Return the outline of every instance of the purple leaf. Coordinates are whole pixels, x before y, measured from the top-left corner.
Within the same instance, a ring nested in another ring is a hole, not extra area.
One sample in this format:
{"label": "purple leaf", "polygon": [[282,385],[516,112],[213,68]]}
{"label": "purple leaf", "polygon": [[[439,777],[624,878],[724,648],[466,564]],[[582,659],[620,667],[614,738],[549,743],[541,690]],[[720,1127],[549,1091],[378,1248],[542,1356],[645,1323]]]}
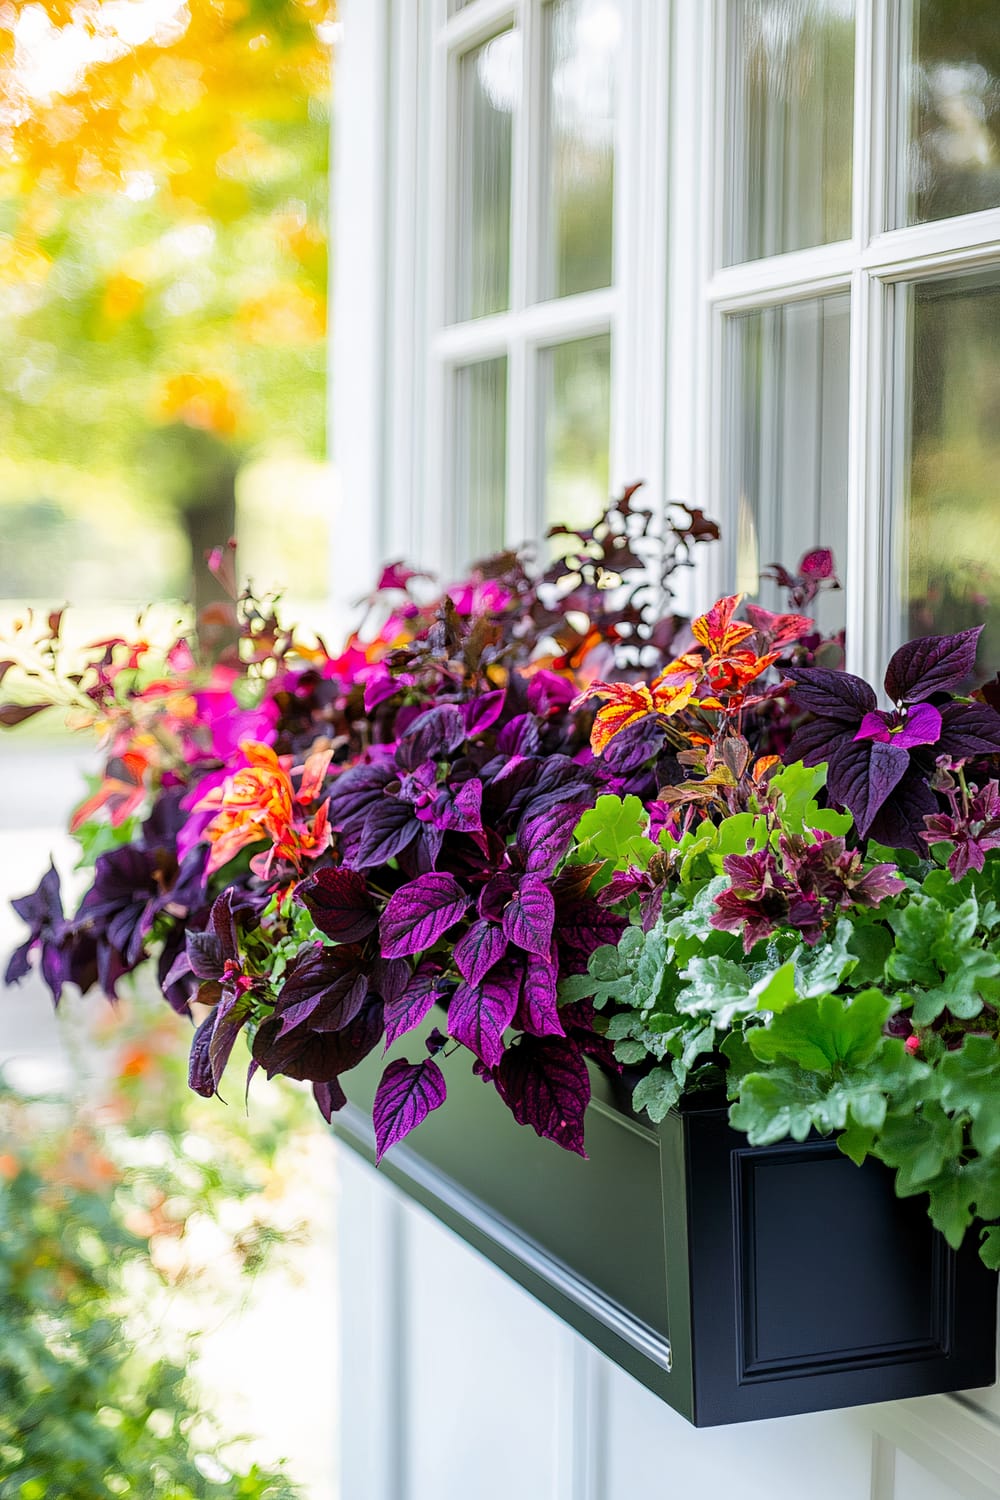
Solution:
{"label": "purple leaf", "polygon": [[513,758],[536,755],[540,749],[541,739],[538,721],[533,714],[521,714],[510,720],[501,731],[497,739],[497,748],[500,753]]}
{"label": "purple leaf", "polygon": [[384,960],[379,958],[372,961],[369,971],[369,987],[371,992],[379,996],[387,1005],[400,998],[409,985],[412,975],[409,964],[400,959]]}
{"label": "purple leaf", "polygon": [[584,1140],[584,1116],[591,1092],[590,1079],[585,1061],[577,1044],[569,1040],[524,1036],[504,1054],[495,1079],[497,1090],[519,1124],[531,1126],[537,1134],[585,1157]]}
{"label": "purple leaf", "polygon": [[383,1008],[380,1001],[370,1001],[346,1028],[332,1032],[316,1032],[305,1026],[293,1030],[285,1035],[280,1035],[280,1018],[272,1015],[259,1025],[253,1043],[253,1057],[270,1078],[280,1073],[292,1078],[314,1082],[328,1082],[354,1067],[373,1050],[382,1034]]}
{"label": "purple leaf", "polygon": [[461,919],[470,899],[452,875],[430,871],[398,889],[389,900],[381,920],[381,953],[384,958],[406,957],[431,947],[443,933]]}
{"label": "purple leaf", "polygon": [[478,910],[481,916],[500,921],[504,910],[517,885],[517,881],[509,871],[503,871],[490,879],[482,889],[478,903]]}
{"label": "purple leaf", "polygon": [[215,1084],[210,1057],[210,1046],[215,1020],[214,1011],[201,1022],[194,1034],[189,1060],[188,1081],[190,1088],[200,1096],[210,1098],[215,1092]]}
{"label": "purple leaf", "polygon": [[506,697],[506,689],[500,689],[479,695],[462,706],[467,738],[473,738],[483,733],[495,723],[503,711]]}
{"label": "purple leaf", "polygon": [[937,692],[953,690],[963,684],[973,674],[978,640],[983,627],[978,627],[951,635],[924,637],[904,644],[891,658],[884,679],[885,690],[893,701],[898,703],[922,701]]}
{"label": "purple leaf", "polygon": [[217,1089],[239,1033],[252,1013],[252,1002],[248,994],[226,989],[213,1015],[213,1026],[209,1046],[209,1056],[213,1080]]}
{"label": "purple leaf", "polygon": [[553,962],[531,955],[528,960],[523,981],[517,1020],[523,1030],[535,1036],[564,1036],[565,1032],[557,1005],[557,989],[558,969]]}
{"label": "purple leaf", "polygon": [[575,827],[588,804],[583,802],[560,803],[542,813],[524,819],[517,828],[516,847],[521,854],[527,871],[546,875],[551,874],[570,846]]}
{"label": "purple leaf", "polygon": [[438,1064],[429,1058],[416,1065],[399,1059],[388,1065],[377,1088],[373,1103],[373,1121],[376,1139],[376,1163],[389,1148],[404,1138],[434,1110],[445,1102],[446,1088],[444,1077]]}
{"label": "purple leaf", "polygon": [[356,865],[360,868],[378,866],[399,855],[413,840],[420,830],[420,824],[413,815],[413,809],[407,802],[387,796],[381,798],[367,813],[360,842],[354,857]]}
{"label": "purple leaf", "polygon": [[938,812],[938,802],[921,775],[912,768],[877,811],[868,831],[868,836],[889,848],[908,849],[921,854],[925,852],[919,834],[924,826],[924,818]]}
{"label": "purple leaf", "polygon": [[323,1117],[328,1124],[331,1120],[332,1114],[343,1108],[348,1103],[347,1098],[336,1078],[328,1081],[314,1082],[313,1087],[313,1095]]}
{"label": "purple leaf", "polygon": [[463,982],[456,989],[449,1002],[448,1013],[448,1029],[451,1036],[467,1047],[488,1066],[496,1067],[503,1054],[503,1034],[513,1019],[519,998],[520,975],[515,971],[505,967],[494,971],[478,987]]}
{"label": "purple leaf", "polygon": [[482,783],[477,779],[471,779],[463,783],[455,793],[449,788],[443,789],[434,807],[433,818],[434,825],[440,830],[463,832],[482,832],[481,810],[483,791]]}
{"label": "purple leaf", "polygon": [[501,960],[506,952],[508,940],[501,928],[494,923],[483,919],[478,919],[455,945],[454,960],[464,979],[473,986],[478,985],[490,969]]}
{"label": "purple leaf", "polygon": [[819,716],[857,724],[867,712],[877,709],[877,699],[874,691],[864,680],[849,673],[819,668],[808,668],[791,666],[785,671],[794,684],[791,697],[795,705]]}
{"label": "purple leaf", "polygon": [[827,783],[828,792],[832,799],[851,810],[859,835],[866,835],[878,810],[909,768],[909,752],[892,744],[864,740],[841,742],[830,756]]}
{"label": "purple leaf", "polygon": [[826,579],[832,577],[834,573],[834,561],[832,551],[827,548],[818,548],[806,553],[802,558],[799,565],[799,572],[802,577],[808,579]]}
{"label": "purple leaf", "polygon": [[953,760],[968,759],[1000,751],[1000,714],[987,705],[951,703],[941,708],[942,728],[938,752],[948,754]]}
{"label": "purple leaf", "polygon": [[386,1003],[384,1012],[385,1028],[385,1051],[399,1038],[420,1024],[442,993],[442,980],[439,971],[434,966],[421,964],[411,976],[409,982],[401,994]]}
{"label": "purple leaf", "polygon": [[400,741],[396,755],[397,764],[404,769],[413,770],[428,760],[436,760],[449,755],[462,745],[466,737],[465,719],[461,709],[456,704],[443,704],[432,708],[421,714]]}
{"label": "purple leaf", "polygon": [[542,956],[549,954],[555,915],[554,897],[543,876],[536,874],[525,874],[503,912],[502,924],[504,932],[510,941],[529,952]]}
{"label": "purple leaf", "polygon": [[215,933],[188,931],[185,936],[186,954],[179,957],[178,963],[186,957],[188,971],[201,980],[221,979],[224,969],[224,956],[221,942]]}
{"label": "purple leaf", "polygon": [[377,911],[369,893],[365,877],[357,870],[342,868],[323,868],[297,886],[294,898],[308,909],[317,928],[327,936],[340,943],[353,943],[361,940],[377,927]]}
{"label": "purple leaf", "polygon": [[386,785],[396,777],[395,768],[382,764],[356,766],[336,774],[332,782],[329,800],[329,815],[333,826],[339,826],[346,818],[355,816],[381,799]]}
{"label": "purple leaf", "polygon": [[854,725],[840,721],[832,721],[828,718],[810,719],[795,730],[784,758],[788,765],[800,759],[806,766],[815,766],[828,761],[839,744],[852,742],[854,734]]}

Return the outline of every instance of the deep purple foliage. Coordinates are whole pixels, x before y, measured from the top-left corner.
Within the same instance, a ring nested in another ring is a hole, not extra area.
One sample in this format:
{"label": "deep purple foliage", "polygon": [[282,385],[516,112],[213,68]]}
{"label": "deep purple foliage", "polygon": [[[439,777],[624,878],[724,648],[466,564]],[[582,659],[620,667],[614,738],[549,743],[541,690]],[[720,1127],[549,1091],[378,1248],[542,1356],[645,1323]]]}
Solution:
{"label": "deep purple foliage", "polygon": [[440,1068],[432,1058],[427,1058],[416,1065],[399,1059],[388,1065],[376,1090],[373,1105],[373,1121],[376,1139],[376,1161],[380,1160],[389,1147],[403,1139],[433,1111],[444,1103],[446,1096],[445,1080]]}
{"label": "deep purple foliage", "polygon": [[793,701],[814,716],[794,734],[788,754],[810,765],[828,762],[827,788],[832,801],[850,809],[860,835],[869,836],[888,846],[922,851],[923,820],[939,809],[929,783],[941,758],[953,764],[1000,751],[1000,715],[988,705],[950,700],[947,695],[968,681],[974,666],[980,628],[949,636],[924,638],[905,644],[891,657],[883,687],[895,704],[891,711],[879,711],[874,690],[856,675],[791,665],[786,671],[793,684]]}
{"label": "deep purple foliage", "polygon": [[539,1134],[584,1157],[584,1116],[592,1091],[584,1055],[578,1043],[570,1039],[526,1036],[506,1050],[494,1077],[497,1090],[519,1123],[529,1125]]}

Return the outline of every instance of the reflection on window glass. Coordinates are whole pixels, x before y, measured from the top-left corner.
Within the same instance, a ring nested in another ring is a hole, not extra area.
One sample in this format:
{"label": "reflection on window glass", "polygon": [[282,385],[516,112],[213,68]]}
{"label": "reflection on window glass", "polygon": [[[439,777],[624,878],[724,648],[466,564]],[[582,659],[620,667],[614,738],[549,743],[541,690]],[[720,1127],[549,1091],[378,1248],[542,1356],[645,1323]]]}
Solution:
{"label": "reflection on window glass", "polygon": [[909,222],[920,222],[1000,206],[1000,12],[996,0],[912,0],[911,130]]}
{"label": "reflection on window glass", "polygon": [[607,501],[609,482],[610,389],[610,335],[604,334],[559,345],[542,354],[545,428],[544,524],[591,525],[597,518]]}
{"label": "reflection on window glass", "polygon": [[731,0],[729,11],[731,107],[728,134],[731,147],[726,263],[740,262],[848,238],[851,232],[854,42],[854,0]]}
{"label": "reflection on window glass", "polygon": [[952,632],[987,621],[980,645],[979,664],[985,676],[1000,668],[1000,325],[1000,276],[994,271],[990,275],[923,283],[900,291],[907,303],[911,362],[909,403],[911,415],[904,549],[904,626],[909,636]]}
{"label": "reflection on window glass", "polygon": [[477,317],[505,310],[509,303],[512,120],[520,89],[520,35],[509,29],[467,54],[460,62],[460,97],[459,120],[460,164],[458,244],[458,318]]}
{"label": "reflection on window glass", "polygon": [[459,567],[497,551],[504,543],[506,464],[506,358],[502,357],[459,368],[455,373],[456,447],[457,458],[454,553],[453,561]]}
{"label": "reflection on window glass", "polygon": [[[726,490],[736,528],[736,587],[774,610],[788,606],[777,585],[758,581],[761,570],[776,562],[794,572],[803,553],[817,546],[832,547],[838,574],[843,582],[847,537],[848,393],[849,367],[849,296],[841,294],[733,316],[729,323],[727,343]],[[823,631],[837,630],[844,624],[843,592],[823,593],[811,608]]]}
{"label": "reflection on window glass", "polygon": [[621,22],[616,0],[555,0],[547,7],[548,71],[549,191],[545,199],[547,261],[542,295],[562,296],[609,285],[612,278],[612,232],[615,70]]}

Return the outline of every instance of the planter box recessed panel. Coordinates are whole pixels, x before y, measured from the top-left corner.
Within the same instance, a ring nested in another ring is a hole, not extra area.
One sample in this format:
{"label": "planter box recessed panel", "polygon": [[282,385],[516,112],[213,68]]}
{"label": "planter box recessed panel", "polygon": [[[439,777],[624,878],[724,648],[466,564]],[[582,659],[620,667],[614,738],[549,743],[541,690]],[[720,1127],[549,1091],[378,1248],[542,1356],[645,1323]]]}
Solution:
{"label": "planter box recessed panel", "polygon": [[[956,1254],[932,1228],[921,1199],[898,1200],[889,1170],[872,1161],[858,1169],[827,1139],[754,1148],[730,1129],[724,1105],[686,1106],[655,1127],[634,1117],[617,1087],[595,1068],[586,1132],[588,1162],[561,1150],[515,1122],[490,1086],[460,1068],[448,1071],[449,1104],[385,1157],[380,1170],[619,1364],[697,1425],[715,1425],[990,1385],[995,1377],[996,1276],[983,1267],[972,1235]],[[377,1056],[344,1080],[351,1103],[334,1121],[338,1135],[372,1161],[371,1101],[385,1061]],[[416,1057],[418,1040],[397,1050]]]}

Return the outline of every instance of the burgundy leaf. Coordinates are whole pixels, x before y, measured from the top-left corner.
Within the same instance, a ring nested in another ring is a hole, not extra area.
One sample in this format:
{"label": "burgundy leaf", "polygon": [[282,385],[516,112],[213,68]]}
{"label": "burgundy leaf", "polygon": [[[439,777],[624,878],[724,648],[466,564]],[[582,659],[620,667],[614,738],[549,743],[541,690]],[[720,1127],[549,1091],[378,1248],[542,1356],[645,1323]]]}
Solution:
{"label": "burgundy leaf", "polygon": [[794,732],[785,757],[787,765],[799,760],[808,766],[815,766],[828,761],[839,744],[851,742],[855,733],[855,724],[842,721],[832,721],[828,718],[811,719],[800,725]]}
{"label": "burgundy leaf", "polygon": [[318,929],[336,942],[351,943],[360,941],[375,929],[378,920],[376,908],[369,894],[366,879],[359,871],[345,868],[322,868],[311,877],[300,882],[295,891],[295,898],[308,909]]}
{"label": "burgundy leaf", "polygon": [[387,1005],[398,999],[406,990],[411,980],[412,974],[409,964],[405,960],[399,959],[386,960],[379,958],[372,961],[369,972],[369,987],[372,993],[380,996]]}
{"label": "burgundy leaf", "polygon": [[557,988],[558,970],[555,963],[531,954],[526,966],[517,1016],[517,1021],[523,1030],[535,1036],[565,1036],[565,1031],[557,1005]]}
{"label": "burgundy leaf", "polygon": [[388,1065],[377,1088],[373,1103],[373,1121],[376,1139],[376,1159],[377,1163],[389,1148],[404,1138],[426,1118],[429,1113],[443,1104],[447,1095],[444,1077],[437,1063],[429,1058],[416,1065],[399,1059]]}
{"label": "burgundy leaf", "polygon": [[53,706],[50,701],[24,705],[10,703],[0,703],[0,726],[7,727],[14,727]]}
{"label": "burgundy leaf", "polygon": [[969,679],[974,670],[978,640],[983,627],[978,627],[951,635],[925,637],[908,642],[898,649],[890,660],[884,679],[885,690],[891,699],[898,703],[922,701],[936,692],[953,690]]}
{"label": "burgundy leaf", "polygon": [[795,685],[790,696],[796,705],[821,717],[832,718],[850,723],[858,723],[865,714],[877,708],[877,699],[873,690],[864,680],[849,673],[819,668],[791,667],[786,668],[787,675]]}
{"label": "burgundy leaf", "polygon": [[385,786],[397,776],[395,770],[391,765],[375,764],[355,766],[336,774],[331,784],[329,814],[332,825],[339,827],[346,818],[355,816],[383,798]]}
{"label": "burgundy leaf", "polygon": [[213,1025],[209,1047],[209,1056],[213,1080],[217,1089],[235,1043],[240,1031],[252,1013],[252,1003],[248,994],[224,989],[222,997],[213,1015]]}
{"label": "burgundy leaf", "polygon": [[536,874],[525,874],[503,912],[502,929],[510,941],[529,952],[543,956],[549,953],[555,916],[554,898],[543,876]]}
{"label": "burgundy leaf", "polygon": [[238,962],[239,958],[235,908],[239,900],[239,892],[230,886],[218,896],[212,907],[209,919],[211,927],[220,943],[223,961]]}
{"label": "burgundy leaf", "polygon": [[307,1022],[312,1031],[338,1031],[349,1025],[365,1003],[369,988],[368,976],[361,962],[359,950],[352,947],[330,948],[315,944],[300,950],[290,965],[277,997],[276,1014],[280,1019],[280,1034],[284,1035]]}
{"label": "burgundy leaf", "polygon": [[343,1108],[348,1103],[347,1098],[336,1078],[328,1081],[314,1082],[313,1087],[313,1095],[323,1117],[328,1124],[331,1120],[332,1114]]}
{"label": "burgundy leaf", "polygon": [[431,965],[419,965],[401,994],[385,1004],[385,1051],[400,1037],[418,1026],[442,994],[442,980],[439,971]]}
{"label": "burgundy leaf", "polygon": [[908,849],[921,854],[925,852],[919,835],[924,826],[924,818],[938,812],[938,802],[921,775],[911,768],[878,810],[868,830],[868,836],[891,849]]}
{"label": "burgundy leaf", "polygon": [[506,952],[508,940],[501,928],[494,923],[483,919],[478,919],[455,945],[454,954],[455,962],[464,979],[471,985],[478,985],[492,967],[501,960]]}
{"label": "burgundy leaf", "polygon": [[584,1116],[591,1092],[589,1074],[580,1047],[570,1040],[524,1036],[504,1054],[495,1079],[496,1088],[519,1124],[530,1125],[538,1135],[586,1157],[584,1146]]}
{"label": "burgundy leaf", "polygon": [[851,810],[859,835],[866,835],[878,810],[909,768],[909,752],[894,745],[869,740],[840,742],[830,757],[827,784],[828,792],[832,799]]}
{"label": "burgundy leaf", "polygon": [[406,957],[431,947],[443,933],[461,919],[470,899],[452,875],[439,872],[430,872],[399,888],[389,900],[381,920],[381,951],[384,958]]}
{"label": "burgundy leaf", "polygon": [[[185,936],[186,953],[179,956],[176,967],[186,958],[188,972],[192,973],[201,980],[220,979],[223,975],[225,959],[222,944],[216,933],[208,931],[200,932],[188,931]],[[172,969],[169,979],[175,979]]]}
{"label": "burgundy leaf", "polygon": [[950,703],[941,708],[942,730],[938,746],[939,753],[947,753],[953,760],[968,759],[1000,751],[1000,714],[987,705]]}
{"label": "burgundy leaf", "polygon": [[449,1001],[448,1014],[448,1029],[451,1036],[466,1046],[489,1067],[496,1067],[503,1054],[503,1034],[514,1018],[519,996],[520,976],[516,971],[505,967],[494,971],[478,987],[465,983],[459,985]]}
{"label": "burgundy leaf", "polygon": [[314,1082],[327,1082],[356,1066],[376,1045],[382,1033],[383,1009],[381,1002],[369,1002],[345,1029],[332,1032],[315,1032],[305,1026],[280,1035],[280,1017],[270,1016],[258,1027],[252,1048],[254,1060],[272,1077],[279,1073],[292,1078]]}
{"label": "burgundy leaf", "polygon": [[206,1017],[200,1024],[194,1034],[189,1061],[188,1082],[191,1089],[203,1097],[211,1097],[215,1092],[215,1084],[210,1057],[210,1046],[215,1019],[214,1013]]}
{"label": "burgundy leaf", "polygon": [[420,824],[413,815],[413,808],[407,803],[393,797],[382,797],[367,813],[359,846],[354,856],[356,865],[361,868],[384,864],[407,848],[420,831]]}
{"label": "burgundy leaf", "polygon": [[799,566],[800,575],[807,579],[826,579],[832,577],[834,573],[834,562],[832,550],[825,548],[819,548],[808,552],[802,557]]}

